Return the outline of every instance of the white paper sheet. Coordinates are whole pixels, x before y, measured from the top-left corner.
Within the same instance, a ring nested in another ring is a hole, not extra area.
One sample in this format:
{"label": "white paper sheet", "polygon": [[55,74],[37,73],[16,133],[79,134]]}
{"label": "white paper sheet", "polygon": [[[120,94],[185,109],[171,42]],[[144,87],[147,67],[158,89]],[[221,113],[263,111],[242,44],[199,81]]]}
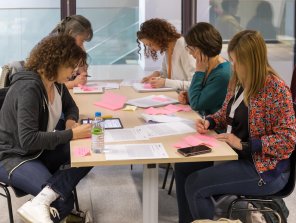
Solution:
{"label": "white paper sheet", "polygon": [[147,137],[151,138],[156,137],[160,137],[164,136],[175,135],[181,134],[190,133],[196,132],[196,130],[189,125],[185,123],[181,122],[173,122],[169,123],[160,123],[150,124],[134,127],[144,133]]}
{"label": "white paper sheet", "polygon": [[190,119],[186,119],[175,116],[167,115],[151,115],[143,113],[141,115],[143,119],[147,122],[156,122],[160,123],[173,122],[188,121]]}
{"label": "white paper sheet", "polygon": [[[125,103],[128,104],[144,108],[153,107],[163,106],[165,105],[177,103],[179,102],[175,99],[162,95],[150,95],[150,96],[134,99],[129,100]],[[163,101],[157,100],[154,98],[161,98],[165,99]]]}
{"label": "white paper sheet", "polygon": [[107,152],[105,154],[106,160],[122,160],[147,159],[168,158],[168,156],[162,144],[160,143],[154,143],[150,144],[132,144],[110,145],[106,145],[106,150]]}
{"label": "white paper sheet", "polygon": [[126,128],[122,129],[119,129],[105,130],[105,142],[112,142],[127,141],[144,140],[148,140],[149,138],[145,132],[144,133],[142,129],[130,128]]}

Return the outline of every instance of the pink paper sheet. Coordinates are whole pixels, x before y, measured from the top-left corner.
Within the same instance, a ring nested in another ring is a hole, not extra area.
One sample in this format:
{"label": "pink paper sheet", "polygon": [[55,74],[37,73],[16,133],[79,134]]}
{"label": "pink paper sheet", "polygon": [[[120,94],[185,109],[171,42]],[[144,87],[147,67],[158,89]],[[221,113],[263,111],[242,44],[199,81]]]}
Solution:
{"label": "pink paper sheet", "polygon": [[94,105],[105,108],[112,110],[116,110],[121,109],[124,105],[127,99],[126,98],[126,97],[121,95],[110,92],[106,92],[102,97],[102,100],[98,102],[94,103]]}
{"label": "pink paper sheet", "polygon": [[201,144],[206,145],[212,147],[218,146],[217,145],[218,141],[217,140],[215,137],[211,136],[204,135],[197,133],[196,134],[188,136],[184,138],[180,141],[173,145],[177,148],[184,148],[192,146],[201,145]]}
{"label": "pink paper sheet", "polygon": [[90,149],[85,147],[75,147],[74,150],[74,156],[79,157],[87,156],[91,154],[90,151]]}
{"label": "pink paper sheet", "polygon": [[144,83],[143,86],[145,89],[152,89],[152,87],[150,83]]}

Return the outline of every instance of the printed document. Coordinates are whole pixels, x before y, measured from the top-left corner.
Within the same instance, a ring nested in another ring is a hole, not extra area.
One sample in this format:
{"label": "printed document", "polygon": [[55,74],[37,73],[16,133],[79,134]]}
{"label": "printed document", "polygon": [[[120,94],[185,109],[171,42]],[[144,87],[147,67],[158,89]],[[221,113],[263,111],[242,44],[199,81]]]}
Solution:
{"label": "printed document", "polygon": [[144,133],[142,129],[130,128],[126,128],[122,129],[119,129],[105,130],[105,142],[110,142],[127,141],[144,140],[148,140],[149,138],[145,132]]}
{"label": "printed document", "polygon": [[108,152],[105,153],[106,160],[124,160],[145,159],[155,159],[168,158],[168,156],[162,144],[160,143],[152,143],[150,144],[132,144],[110,145],[105,145],[106,149]]}
{"label": "printed document", "polygon": [[145,133],[147,137],[151,138],[156,137],[160,137],[165,136],[182,134],[196,132],[196,130],[189,125],[182,122],[172,122],[168,123],[159,123],[144,125],[135,127],[136,129],[141,130],[141,132]]}

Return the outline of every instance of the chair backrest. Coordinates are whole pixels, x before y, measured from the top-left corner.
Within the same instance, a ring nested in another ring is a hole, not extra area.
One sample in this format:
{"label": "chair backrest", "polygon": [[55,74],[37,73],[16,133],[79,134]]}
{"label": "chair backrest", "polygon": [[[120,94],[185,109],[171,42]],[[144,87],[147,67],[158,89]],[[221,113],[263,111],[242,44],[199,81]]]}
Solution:
{"label": "chair backrest", "polygon": [[291,83],[290,88],[292,96],[293,103],[295,112],[296,110],[296,66],[295,66],[293,71]]}
{"label": "chair backrest", "polygon": [[15,61],[3,66],[0,78],[0,88],[8,87],[10,85],[11,77],[12,75],[16,73],[24,70],[24,61]]}
{"label": "chair backrest", "polygon": [[281,197],[283,198],[288,196],[294,191],[296,180],[296,145],[295,148],[292,153],[289,159],[290,159],[290,175],[287,183],[283,189],[275,194],[271,195],[274,197]]}
{"label": "chair backrest", "polygon": [[3,103],[10,85],[12,75],[16,73],[24,70],[24,61],[15,61],[11,63],[3,66],[0,78],[0,110],[1,110]]}

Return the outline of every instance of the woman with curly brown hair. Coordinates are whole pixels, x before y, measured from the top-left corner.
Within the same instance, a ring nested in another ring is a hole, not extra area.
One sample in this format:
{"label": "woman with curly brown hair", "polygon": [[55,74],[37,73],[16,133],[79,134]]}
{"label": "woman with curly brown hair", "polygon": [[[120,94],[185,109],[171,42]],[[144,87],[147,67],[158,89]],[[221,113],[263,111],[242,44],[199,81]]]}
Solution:
{"label": "woman with curly brown hair", "polygon": [[[3,103],[0,113],[0,177],[2,181],[36,197],[19,208],[18,212],[23,220],[31,222],[58,222],[70,213],[74,205],[72,191],[81,179],[89,172],[91,168],[76,168],[60,169],[61,165],[69,164],[70,158],[70,148],[69,143],[71,139],[90,137],[91,125],[77,125],[79,116],[77,107],[68,90],[64,84],[76,69],[80,66],[86,65],[86,52],[75,43],[75,39],[67,35],[58,35],[45,38],[32,50],[25,64],[26,70],[13,75],[11,85]],[[63,111],[66,122],[66,130],[53,131]]]}
{"label": "woman with curly brown hair", "polygon": [[155,71],[151,74],[143,78],[142,82],[146,82],[150,83],[152,87],[156,88],[167,87],[171,87],[177,89],[188,89],[192,76],[194,72],[194,60],[185,49],[185,43],[184,39],[181,34],[177,32],[175,27],[163,19],[156,18],[145,21],[143,24],[142,22],[140,29],[137,33],[137,40],[139,48],[139,52],[141,50],[140,41],[144,44],[144,53],[147,58],[151,57],[155,61],[158,59],[157,52],[161,54],[165,53],[165,55],[162,64],[162,71]]}

